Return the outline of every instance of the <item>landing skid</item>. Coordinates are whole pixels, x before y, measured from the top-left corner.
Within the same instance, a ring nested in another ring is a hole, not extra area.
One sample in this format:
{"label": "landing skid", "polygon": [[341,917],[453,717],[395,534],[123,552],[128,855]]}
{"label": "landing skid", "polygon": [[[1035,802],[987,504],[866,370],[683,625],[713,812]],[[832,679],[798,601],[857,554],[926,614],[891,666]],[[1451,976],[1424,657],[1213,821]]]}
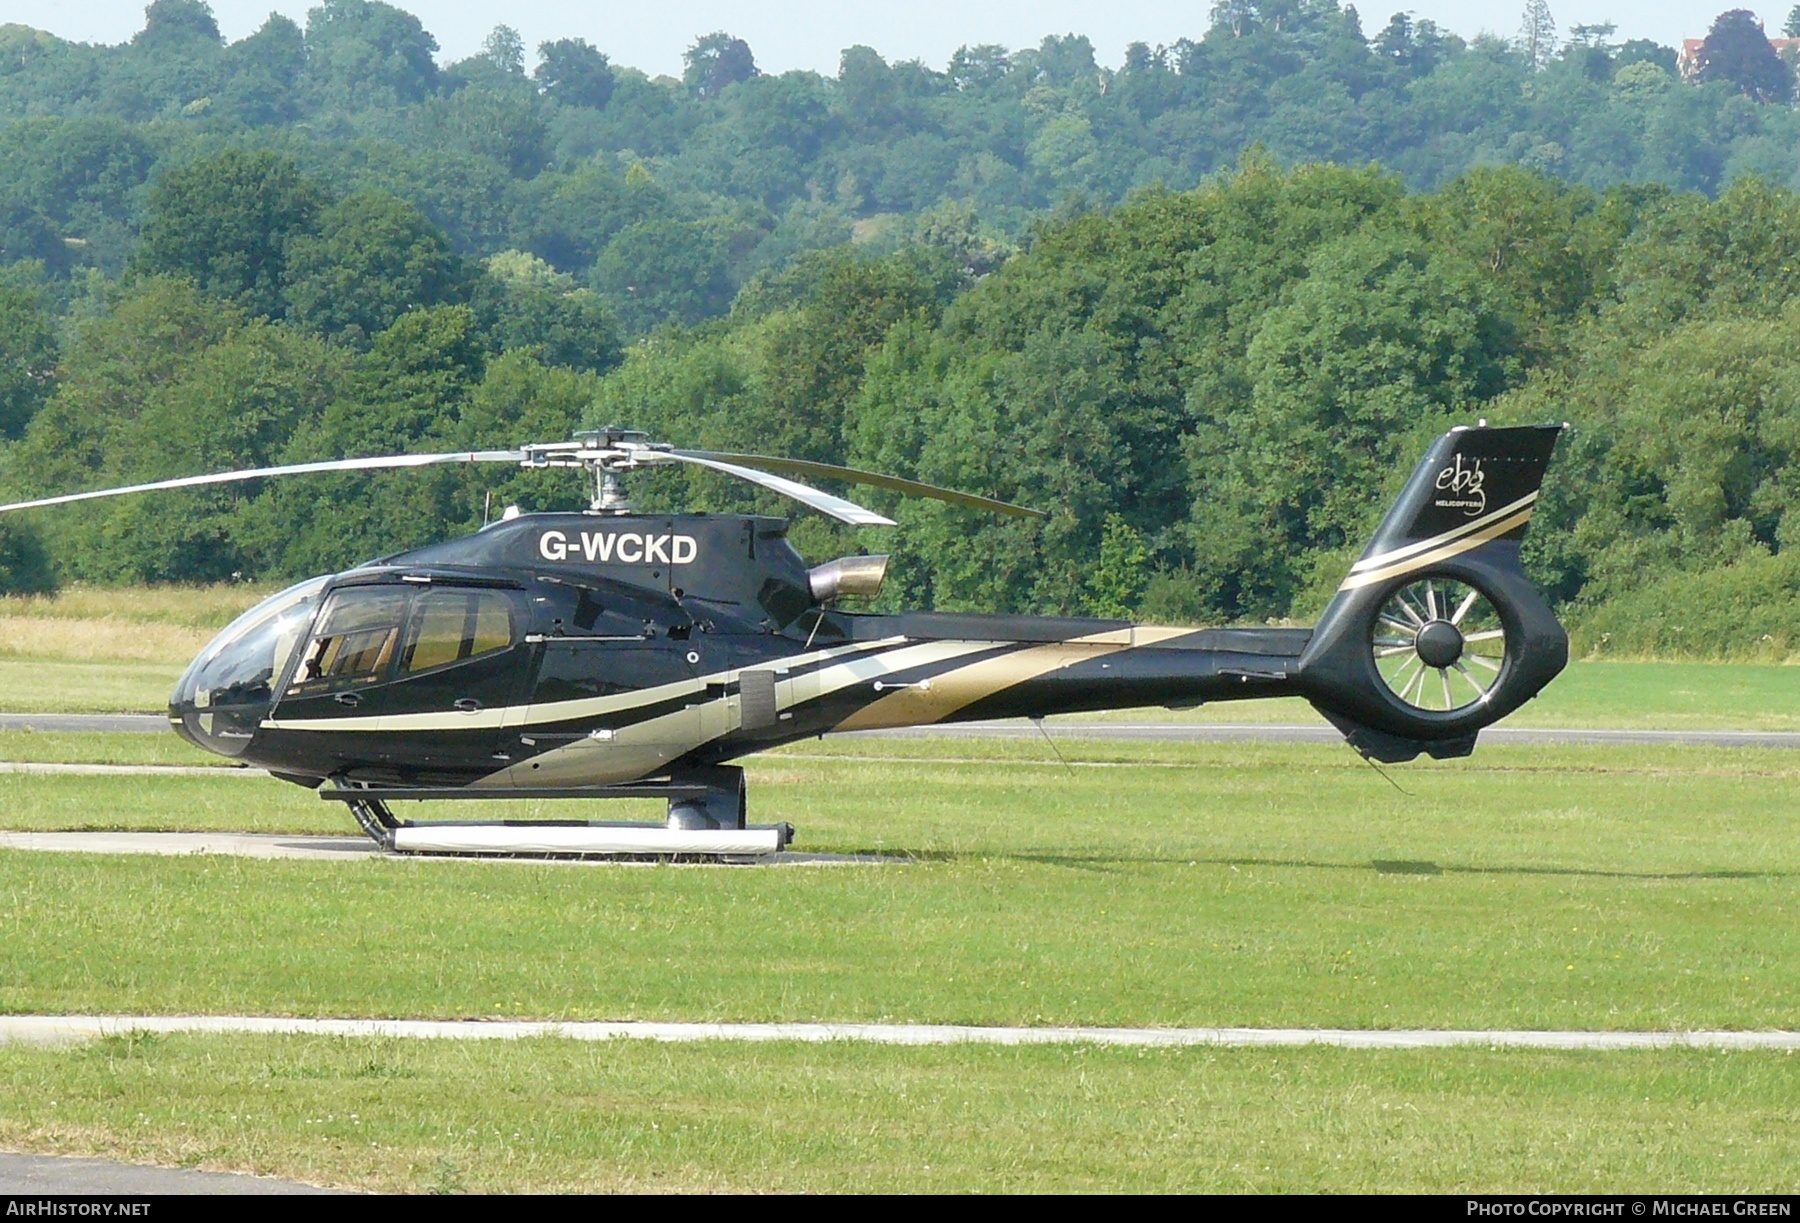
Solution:
{"label": "landing skid", "polygon": [[[608,786],[494,789],[357,786],[340,781],[319,791],[321,799],[343,802],[364,832],[385,850],[396,853],[486,856],[716,858],[759,857],[781,852],[794,840],[792,825],[747,825],[742,769],[731,767],[711,767],[678,781]],[[665,825],[577,820],[415,821],[397,819],[388,805],[390,801],[521,799],[617,799],[622,798],[667,798],[669,814]]]}

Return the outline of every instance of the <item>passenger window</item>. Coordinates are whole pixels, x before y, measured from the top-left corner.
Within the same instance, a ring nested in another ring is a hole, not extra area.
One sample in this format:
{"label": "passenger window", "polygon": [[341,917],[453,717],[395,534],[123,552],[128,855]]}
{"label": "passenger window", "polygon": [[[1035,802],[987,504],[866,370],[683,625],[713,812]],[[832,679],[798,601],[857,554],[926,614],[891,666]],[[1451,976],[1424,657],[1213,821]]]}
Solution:
{"label": "passenger window", "polygon": [[300,692],[372,683],[384,678],[393,660],[410,592],[390,588],[366,587],[340,590],[331,596],[289,691]]}
{"label": "passenger window", "polygon": [[439,590],[424,591],[415,601],[400,662],[403,674],[413,674],[480,656],[512,645],[513,637],[511,601],[504,595],[491,591]]}

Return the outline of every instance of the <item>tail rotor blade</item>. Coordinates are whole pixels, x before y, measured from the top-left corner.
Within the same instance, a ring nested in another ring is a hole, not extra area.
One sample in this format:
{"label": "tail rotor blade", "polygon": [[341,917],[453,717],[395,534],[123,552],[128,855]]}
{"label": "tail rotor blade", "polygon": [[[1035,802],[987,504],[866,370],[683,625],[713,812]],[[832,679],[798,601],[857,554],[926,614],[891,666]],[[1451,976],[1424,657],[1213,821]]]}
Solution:
{"label": "tail rotor blade", "polygon": [[326,472],[395,469],[462,463],[521,463],[525,458],[524,451],[470,451],[420,455],[382,456],[287,465],[208,474],[43,498],[0,506],[0,513],[51,506],[136,493],[225,484],[277,476]]}
{"label": "tail rotor blade", "polygon": [[895,476],[853,468],[804,460],[751,454],[699,451],[673,452],[696,459],[706,459],[751,468],[757,468],[878,487],[910,495],[924,497],[1007,516],[1032,517],[1048,517],[1045,511]]}

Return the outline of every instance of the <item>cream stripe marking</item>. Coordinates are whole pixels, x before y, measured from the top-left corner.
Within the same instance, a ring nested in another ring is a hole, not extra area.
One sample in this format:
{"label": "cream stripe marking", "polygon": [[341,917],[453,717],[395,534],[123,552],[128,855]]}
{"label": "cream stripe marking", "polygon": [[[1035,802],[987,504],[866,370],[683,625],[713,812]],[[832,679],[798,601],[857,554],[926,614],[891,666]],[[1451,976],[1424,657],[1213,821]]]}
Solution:
{"label": "cream stripe marking", "polygon": [[1495,522],[1480,533],[1463,539],[1432,552],[1406,560],[1382,570],[1349,576],[1339,588],[1341,592],[1374,584],[1421,569],[1471,550],[1528,522],[1532,514],[1531,508],[1527,507],[1512,518]]}
{"label": "cream stripe marking", "polygon": [[1539,494],[1536,490],[1491,514],[1475,520],[1443,534],[1360,560],[1350,568],[1350,574],[1356,574],[1371,568],[1388,566],[1416,553],[1434,548],[1481,529],[1498,519],[1514,513],[1535,502]]}
{"label": "cream stripe marking", "polygon": [[[536,705],[515,705],[469,714],[453,712],[317,719],[268,719],[261,723],[261,729],[312,731],[413,731],[483,729],[543,724],[628,710],[703,691],[709,684],[734,682],[739,672],[734,669],[623,694]],[[854,643],[812,653],[769,660],[750,669],[803,666],[851,653],[863,652],[902,644],[907,638],[897,636],[870,642]]]}
{"label": "cream stripe marking", "polygon": [[667,1042],[726,1041],[815,1043],[849,1041],[903,1046],[1080,1044],[1132,1047],[1224,1046],[1229,1047],[1325,1046],[1349,1049],[1419,1049],[1464,1047],[1577,1050],[1656,1050],[1685,1048],[1800,1051],[1800,1031],[1505,1030],[984,1026],[913,1023],[758,1023],[352,1019],[320,1019],[254,1016],[0,1015],[0,1042],[51,1045],[139,1032],[221,1035],[294,1035],[370,1039],[514,1040],[546,1037],[579,1041],[637,1039]]}

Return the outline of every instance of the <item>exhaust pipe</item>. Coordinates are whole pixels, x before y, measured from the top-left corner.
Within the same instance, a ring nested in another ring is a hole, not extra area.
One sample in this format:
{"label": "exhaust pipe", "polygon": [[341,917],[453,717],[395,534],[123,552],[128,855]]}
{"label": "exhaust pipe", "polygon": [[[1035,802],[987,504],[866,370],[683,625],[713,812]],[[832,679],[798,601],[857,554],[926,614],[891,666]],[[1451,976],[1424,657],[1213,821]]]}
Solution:
{"label": "exhaust pipe", "polygon": [[836,559],[811,569],[807,575],[810,594],[819,604],[831,604],[844,595],[871,596],[878,594],[884,582],[889,562],[888,555],[862,555]]}

